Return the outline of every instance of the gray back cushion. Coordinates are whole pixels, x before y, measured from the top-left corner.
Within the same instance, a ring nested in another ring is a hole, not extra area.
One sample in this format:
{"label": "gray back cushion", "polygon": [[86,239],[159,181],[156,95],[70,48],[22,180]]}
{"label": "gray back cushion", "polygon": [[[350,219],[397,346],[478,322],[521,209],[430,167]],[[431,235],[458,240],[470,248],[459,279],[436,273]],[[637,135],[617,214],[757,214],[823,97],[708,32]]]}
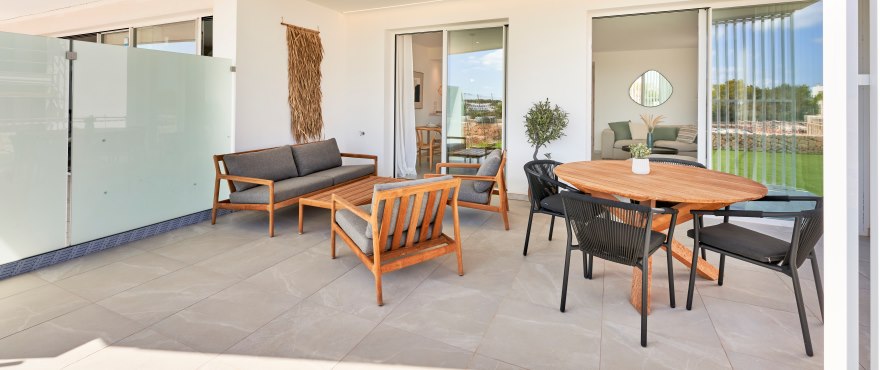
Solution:
{"label": "gray back cushion", "polygon": [[[277,181],[299,176],[298,169],[291,153],[288,147],[286,146],[251,153],[233,154],[225,155],[223,159],[229,175],[249,177]],[[233,182],[237,191],[243,191],[258,186],[257,184],[238,182]]]}
{"label": "gray back cushion", "polygon": [[[385,190],[409,187],[453,179],[452,175],[439,177],[384,184],[379,184],[374,186],[374,199],[378,192]],[[396,226],[396,222],[400,208],[400,199],[396,199],[393,205],[390,226],[387,235],[393,235]],[[411,195],[404,219],[403,231],[408,230],[409,225],[408,221],[412,215],[415,199],[415,195]],[[428,205],[429,194],[426,193],[419,208],[418,225],[420,226],[424,219]],[[377,209],[377,224],[380,228],[383,220],[386,204],[385,200],[380,202]],[[440,204],[446,200],[442,199],[438,191],[432,206],[432,215],[436,215]],[[369,224],[366,229],[366,235],[369,240],[373,238],[372,228]]]}
{"label": "gray back cushion", "polygon": [[[496,149],[489,154],[483,161],[476,174],[478,176],[496,176],[499,170],[501,163],[501,149]],[[474,190],[479,193],[487,192],[493,187],[494,183],[487,181],[475,181],[473,184]]]}
{"label": "gray back cushion", "polygon": [[342,164],[342,158],[335,138],[318,142],[304,144],[294,145],[290,147],[299,172],[300,176],[305,176],[317,172],[341,166]]}

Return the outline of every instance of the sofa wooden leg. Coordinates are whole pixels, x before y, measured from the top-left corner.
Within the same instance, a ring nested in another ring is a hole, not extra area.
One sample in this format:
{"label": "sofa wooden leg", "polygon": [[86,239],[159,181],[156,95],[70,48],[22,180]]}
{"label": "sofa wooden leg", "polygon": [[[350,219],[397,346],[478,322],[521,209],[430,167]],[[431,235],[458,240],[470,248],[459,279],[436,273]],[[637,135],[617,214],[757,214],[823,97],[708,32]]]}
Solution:
{"label": "sofa wooden leg", "polygon": [[215,205],[212,209],[211,224],[214,225],[216,224],[216,221],[217,209]]}
{"label": "sofa wooden leg", "polygon": [[331,253],[331,259],[335,259],[336,257],[336,229],[335,225],[331,225],[330,241]]}
{"label": "sofa wooden leg", "polygon": [[270,237],[274,237],[274,228],[275,224],[274,219],[274,207],[269,209],[269,235]]}

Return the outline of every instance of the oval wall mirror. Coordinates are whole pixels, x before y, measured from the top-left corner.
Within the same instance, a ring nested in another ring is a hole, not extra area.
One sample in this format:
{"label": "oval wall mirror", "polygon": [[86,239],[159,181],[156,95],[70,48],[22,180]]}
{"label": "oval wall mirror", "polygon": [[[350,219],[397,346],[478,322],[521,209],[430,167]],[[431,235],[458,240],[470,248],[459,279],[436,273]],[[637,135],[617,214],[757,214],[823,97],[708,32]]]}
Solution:
{"label": "oval wall mirror", "polygon": [[633,101],[645,107],[655,107],[663,104],[671,97],[673,90],[671,83],[659,72],[655,70],[649,70],[638,77],[632,84],[629,89],[630,96]]}

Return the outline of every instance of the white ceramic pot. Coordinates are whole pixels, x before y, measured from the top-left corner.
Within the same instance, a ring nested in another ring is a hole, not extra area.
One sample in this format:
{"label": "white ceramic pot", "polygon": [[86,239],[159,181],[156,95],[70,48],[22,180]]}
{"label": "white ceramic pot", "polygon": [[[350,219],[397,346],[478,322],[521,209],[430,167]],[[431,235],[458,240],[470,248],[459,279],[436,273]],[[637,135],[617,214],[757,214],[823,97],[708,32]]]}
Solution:
{"label": "white ceramic pot", "polygon": [[637,159],[633,158],[632,161],[632,172],[636,174],[645,175],[650,173],[650,163],[648,158]]}

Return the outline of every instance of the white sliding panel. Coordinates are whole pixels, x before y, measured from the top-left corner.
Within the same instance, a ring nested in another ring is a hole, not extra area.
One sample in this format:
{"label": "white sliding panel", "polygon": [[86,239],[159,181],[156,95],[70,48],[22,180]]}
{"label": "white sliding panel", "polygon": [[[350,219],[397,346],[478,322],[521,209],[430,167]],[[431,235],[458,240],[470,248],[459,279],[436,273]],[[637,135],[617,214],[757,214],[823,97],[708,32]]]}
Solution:
{"label": "white sliding panel", "polygon": [[232,120],[232,76],[230,60],[75,41],[73,49],[79,54],[73,68],[73,122],[71,212],[71,243],[77,244],[208,209],[212,206],[214,172],[211,155],[229,152]]}
{"label": "white sliding panel", "polygon": [[65,57],[70,41],[52,38],[5,33],[0,33],[0,264],[11,262],[57,249],[66,247],[68,102],[69,63]]}

